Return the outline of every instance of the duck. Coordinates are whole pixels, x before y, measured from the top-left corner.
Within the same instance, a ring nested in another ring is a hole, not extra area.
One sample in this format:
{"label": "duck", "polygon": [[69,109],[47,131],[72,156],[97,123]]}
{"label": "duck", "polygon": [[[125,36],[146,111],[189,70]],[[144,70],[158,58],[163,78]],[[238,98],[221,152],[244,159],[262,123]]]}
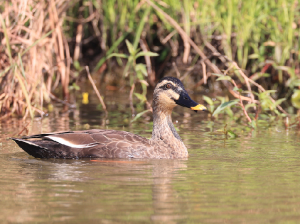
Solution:
{"label": "duck", "polygon": [[95,129],[78,131],[69,131],[40,134],[15,138],[11,138],[21,148],[30,155],[36,158],[48,159],[51,158],[69,159],[90,158],[133,159],[182,159],[188,157],[188,150],[174,127],[171,116],[173,110],[177,105],[189,108],[195,112],[208,110],[205,106],[197,103],[191,99],[180,80],[174,77],[163,77],[157,84],[154,89],[152,106],[153,110],[153,126],[152,137],[149,139],[129,132],[116,130]]}

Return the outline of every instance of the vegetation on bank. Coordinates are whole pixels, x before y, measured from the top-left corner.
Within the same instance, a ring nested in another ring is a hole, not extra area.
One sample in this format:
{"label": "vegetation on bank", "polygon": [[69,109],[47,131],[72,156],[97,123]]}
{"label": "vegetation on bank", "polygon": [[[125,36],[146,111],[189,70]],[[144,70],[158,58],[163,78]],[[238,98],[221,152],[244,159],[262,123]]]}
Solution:
{"label": "vegetation on bank", "polygon": [[[13,114],[25,117],[29,115],[43,114],[47,110],[42,106],[56,98],[52,93],[61,83],[63,95],[59,98],[68,99],[70,89],[74,87],[80,75],[87,73],[83,66],[89,66],[95,78],[100,76],[102,82],[107,83],[116,65],[125,68],[122,76],[130,89],[130,100],[131,108],[134,114],[134,102],[147,102],[146,97],[147,86],[153,86],[168,71],[173,72],[183,80],[188,79],[193,80],[195,92],[205,88],[217,94],[226,90],[231,101],[226,97],[222,97],[215,101],[208,97],[204,98],[214,115],[223,111],[230,116],[235,107],[240,108],[246,119],[253,125],[261,113],[276,114],[286,116],[300,108],[300,68],[299,64],[300,26],[300,6],[297,0],[268,0],[264,1],[252,0],[187,1],[117,0],[68,0],[32,1],[9,0],[0,2],[0,41],[0,112],[2,119]],[[287,108],[287,112],[282,108]]]}

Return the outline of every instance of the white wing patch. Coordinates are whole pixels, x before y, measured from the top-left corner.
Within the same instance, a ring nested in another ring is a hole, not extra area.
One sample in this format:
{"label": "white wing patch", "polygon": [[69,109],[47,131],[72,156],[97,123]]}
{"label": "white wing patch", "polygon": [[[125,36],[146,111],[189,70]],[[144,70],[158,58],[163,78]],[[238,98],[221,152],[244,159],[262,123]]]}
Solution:
{"label": "white wing patch", "polygon": [[25,140],[21,139],[15,139],[18,141],[24,142],[30,145],[31,145],[38,147],[42,147],[30,141]]}
{"label": "white wing patch", "polygon": [[64,139],[56,136],[48,136],[46,137],[54,141],[67,146],[74,148],[87,148],[92,147],[98,144],[98,143],[82,144],[75,144]]}

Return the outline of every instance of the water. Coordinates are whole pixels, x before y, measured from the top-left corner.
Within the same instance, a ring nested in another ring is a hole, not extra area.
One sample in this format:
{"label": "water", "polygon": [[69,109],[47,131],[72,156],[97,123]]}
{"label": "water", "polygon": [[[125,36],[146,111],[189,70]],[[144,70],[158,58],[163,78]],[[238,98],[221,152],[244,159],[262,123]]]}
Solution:
{"label": "water", "polygon": [[[151,115],[137,123],[130,125],[130,113],[125,96],[116,98],[107,95],[110,113],[108,118],[104,119],[104,115],[97,107],[97,99],[92,98],[90,105],[82,105],[76,110],[64,110],[58,108],[46,118],[26,122],[16,119],[1,123],[0,156],[0,219],[2,223],[148,223],[298,223],[300,219],[300,133],[296,127],[286,131],[280,123],[274,125],[262,127],[257,131],[253,131],[232,121],[216,122],[212,134],[210,128],[212,123],[207,115],[199,113],[189,113],[188,109],[177,109],[173,117],[180,134],[189,150],[190,156],[188,160],[101,160],[93,161],[88,159],[76,160],[67,160],[51,159],[47,160],[35,159],[24,152],[13,142],[5,139],[20,132],[27,125],[23,132],[30,134],[67,130],[76,130],[92,128],[106,128],[130,131],[150,138],[151,130]],[[225,123],[238,134],[238,138],[225,140],[223,135],[215,130],[223,128]]]}

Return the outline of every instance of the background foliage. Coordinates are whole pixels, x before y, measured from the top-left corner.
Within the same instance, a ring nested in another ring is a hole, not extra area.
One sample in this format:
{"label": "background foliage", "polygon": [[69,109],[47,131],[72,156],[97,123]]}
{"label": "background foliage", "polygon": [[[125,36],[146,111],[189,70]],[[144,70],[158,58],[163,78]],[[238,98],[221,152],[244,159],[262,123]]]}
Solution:
{"label": "background foliage", "polygon": [[[119,80],[123,77],[125,82],[131,89],[131,105],[133,100],[145,101],[145,86],[153,86],[163,75],[174,74],[184,80],[190,80],[195,83],[194,88],[197,92],[207,88],[214,94],[228,90],[230,98],[238,98],[238,104],[225,104],[231,106],[238,105],[242,106],[248,101],[250,105],[244,111],[244,115],[258,110],[269,113],[288,114],[278,107],[282,102],[290,114],[296,111],[288,105],[293,102],[294,108],[300,108],[299,52],[300,16],[299,4],[297,0],[220,0],[206,1],[202,0],[192,1],[109,0],[80,0],[68,1],[64,0],[32,1],[9,0],[0,2],[1,19],[0,32],[0,111],[2,118],[15,114],[26,117],[29,113],[32,117],[38,114],[42,115],[48,110],[43,107],[46,102],[56,98],[52,93],[61,85],[63,95],[58,97],[68,99],[70,89],[78,89],[76,84],[86,65],[94,71],[93,75],[107,85],[113,80]],[[126,68],[124,73],[112,74],[116,66]],[[230,76],[217,80],[216,74]],[[134,88],[137,84],[141,85],[141,90]],[[136,58],[138,52],[144,52]]]}

